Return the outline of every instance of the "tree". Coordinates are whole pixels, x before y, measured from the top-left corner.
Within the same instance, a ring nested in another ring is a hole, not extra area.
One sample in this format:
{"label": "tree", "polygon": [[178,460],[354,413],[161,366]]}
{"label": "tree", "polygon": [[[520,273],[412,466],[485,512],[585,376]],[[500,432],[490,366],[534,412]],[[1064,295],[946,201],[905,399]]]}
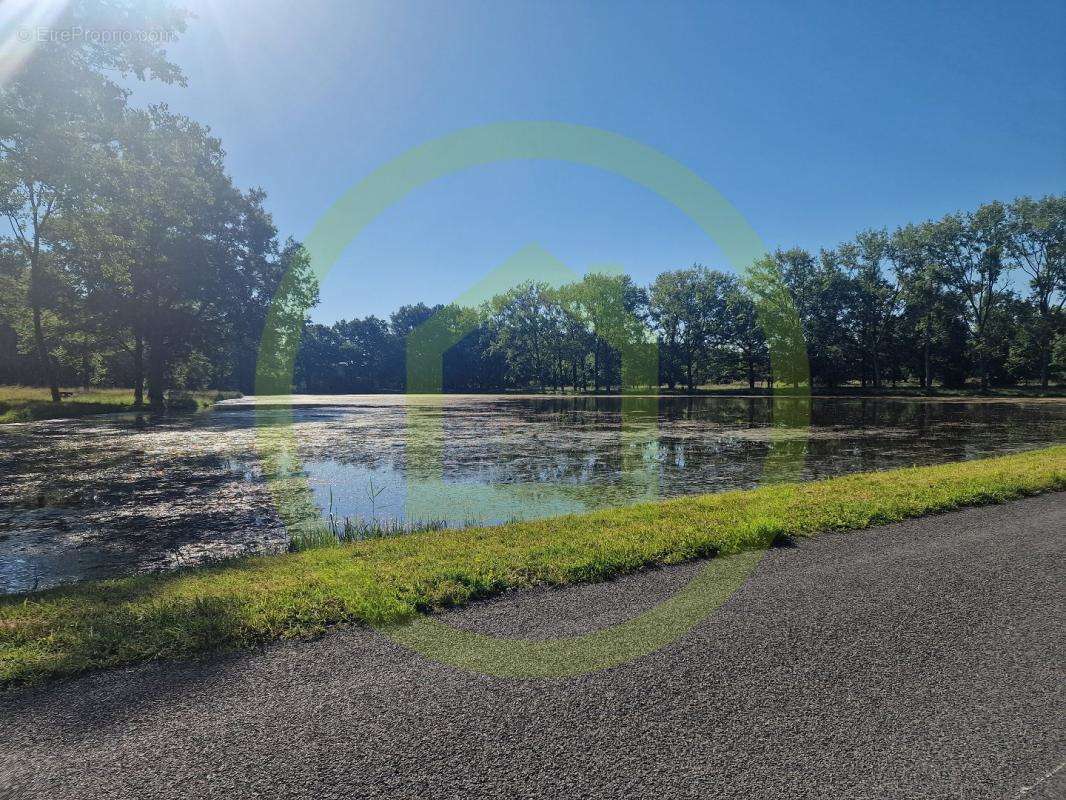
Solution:
{"label": "tree", "polygon": [[892,236],[892,249],[895,256],[904,306],[904,319],[908,324],[904,326],[913,333],[911,339],[917,338],[921,355],[919,360],[920,364],[915,370],[922,387],[928,389],[932,387],[932,355],[938,320],[944,319],[938,311],[942,306],[942,282],[933,247],[934,231],[933,222],[919,225],[911,225],[898,229]]}
{"label": "tree", "polygon": [[739,280],[733,278],[727,284],[724,292],[727,334],[728,343],[738,351],[749,389],[755,390],[758,375],[767,373],[769,369],[769,358],[766,339],[759,321],[755,302]]}
{"label": "tree", "polygon": [[989,322],[1006,293],[1007,272],[1003,259],[1006,235],[1006,213],[1003,204],[993,203],[982,206],[971,214],[950,214],[932,226],[930,246],[946,285],[962,298],[973,341],[973,350],[977,360],[981,389],[987,391],[989,384],[991,342],[989,338]]}
{"label": "tree", "polygon": [[787,282],[779,255],[767,254],[748,267],[742,279],[742,286],[754,304],[759,324],[765,338],[769,361],[767,380],[770,388],[778,379],[794,388],[809,384],[811,380],[807,343],[804,337],[803,323]]}
{"label": "tree", "polygon": [[901,291],[891,239],[885,230],[867,230],[858,234],[854,242],[843,244],[836,250],[840,265],[851,275],[854,307],[852,313],[855,323],[858,346],[862,354],[863,366],[860,379],[864,386],[870,376],[876,389],[882,386],[882,364],[884,346],[900,308]]}
{"label": "tree", "polygon": [[147,381],[149,400],[154,407],[162,407],[169,369],[177,359],[190,354],[196,344],[220,335],[221,302],[226,290],[220,278],[220,263],[227,263],[226,242],[221,236],[240,197],[223,171],[221,143],[202,126],[161,106],[127,112],[121,134],[110,206],[110,223],[116,242],[122,243],[127,271],[112,273],[112,289],[123,323],[131,330],[134,342],[134,386],[139,404],[143,382]]}
{"label": "tree", "polygon": [[851,334],[847,330],[850,322],[848,310],[853,304],[849,295],[851,287],[834,251],[823,251],[818,259],[799,247],[788,250],[775,252],[763,269],[776,271],[788,292],[802,327],[802,341],[806,341],[807,359],[797,364],[809,364],[810,380],[816,379],[828,386],[835,386],[843,382],[851,372],[854,356]]}
{"label": "tree", "polygon": [[693,293],[693,274],[691,270],[677,270],[659,273],[648,290],[650,317],[659,332],[660,360],[660,371],[663,382],[667,383],[670,390],[674,390],[688,360],[685,343],[689,337],[686,322],[691,315],[687,306]]}
{"label": "tree", "polygon": [[608,392],[615,383],[624,388],[622,369],[622,349],[636,345],[644,340],[647,293],[635,284],[630,276],[591,272],[578,283],[572,284],[567,295],[567,310],[584,328],[591,344],[593,360],[593,386],[598,392],[601,383]]}
{"label": "tree", "polygon": [[1048,387],[1054,337],[1061,326],[1061,317],[1066,298],[1066,197],[1049,196],[1037,201],[1025,197],[1017,198],[1007,209],[1006,251],[1013,262],[1028,278],[1031,299],[1037,313],[1033,338],[1038,352],[1040,385],[1043,389]]}
{"label": "tree", "polygon": [[46,336],[46,316],[53,311],[65,277],[53,251],[55,229],[64,215],[76,215],[81,208],[92,204],[93,177],[109,137],[108,122],[121,112],[124,97],[121,91],[107,80],[49,52],[41,52],[8,85],[0,88],[0,211],[8,218],[15,241],[21,247],[28,265],[26,300],[32,319],[32,331],[40,372],[50,389],[53,402],[59,402],[58,375],[51,342]]}
{"label": "tree", "polygon": [[[9,220],[15,240],[28,258],[26,301],[30,311],[34,342],[41,374],[49,386],[53,402],[59,402],[58,375],[44,321],[65,275],[53,252],[53,228],[64,215],[75,215],[91,205],[103,153],[110,145],[114,123],[120,116],[128,93],[103,73],[149,77],[169,82],[183,82],[181,71],[167,59],[156,37],[101,38],[89,37],[43,43],[0,89],[0,212]],[[183,31],[186,13],[163,2],[146,7],[140,3],[81,0],[63,9],[59,26],[106,29],[120,21],[123,29],[165,31],[173,34]]]}
{"label": "tree", "polygon": [[724,273],[698,265],[688,269],[662,273],[656,279],[648,291],[649,317],[660,330],[660,368],[671,390],[679,379],[683,379],[690,392],[710,374],[712,352],[726,343],[727,336],[726,315],[726,295],[731,279]]}
{"label": "tree", "polygon": [[270,294],[259,342],[259,354],[256,361],[255,392],[268,394],[287,393],[291,391],[299,351],[300,337],[309,324],[308,312],[318,302],[319,288],[308,253],[302,245],[289,238],[279,256],[276,271],[280,279]]}
{"label": "tree", "polygon": [[486,308],[493,334],[492,349],[503,357],[512,386],[535,386],[543,392],[548,378],[553,340],[553,321],[550,314],[551,305],[546,284],[528,281],[490,300]]}

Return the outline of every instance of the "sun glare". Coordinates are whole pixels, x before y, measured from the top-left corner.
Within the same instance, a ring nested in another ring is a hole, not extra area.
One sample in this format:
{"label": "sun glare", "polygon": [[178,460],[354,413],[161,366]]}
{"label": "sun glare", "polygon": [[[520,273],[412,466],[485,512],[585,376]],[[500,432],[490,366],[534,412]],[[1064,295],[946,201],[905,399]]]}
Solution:
{"label": "sun glare", "polygon": [[51,26],[68,4],[70,0],[6,0],[0,7],[0,85],[4,84],[21,66],[39,43],[55,33]]}

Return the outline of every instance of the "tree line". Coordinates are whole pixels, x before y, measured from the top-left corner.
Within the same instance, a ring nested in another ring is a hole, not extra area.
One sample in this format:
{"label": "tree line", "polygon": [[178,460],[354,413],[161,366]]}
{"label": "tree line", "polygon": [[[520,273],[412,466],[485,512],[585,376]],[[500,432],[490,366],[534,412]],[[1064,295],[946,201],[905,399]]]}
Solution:
{"label": "tree line", "polygon": [[[406,305],[390,315],[312,325],[305,317],[319,297],[308,255],[298,242],[280,237],[261,189],[239,189],[226,173],[223,145],[205,126],[162,105],[134,108],[122,81],[133,79],[183,85],[186,79],[159,43],[184,32],[187,14],[166,3],[77,0],[67,6],[56,27],[140,30],[154,35],[41,42],[0,89],[0,212],[10,225],[0,236],[0,382],[48,386],[58,403],[60,385],[133,386],[137,403],[163,404],[167,388],[254,391],[259,347],[268,324],[286,328],[269,342],[301,338],[292,381],[295,390],[311,392],[394,392],[427,387],[408,376],[409,352],[429,325],[448,342],[437,387],[444,391],[613,391],[625,383],[625,342],[655,342],[658,364],[638,380],[670,389],[693,390],[706,384],[739,383],[752,387],[803,382],[830,388],[851,384],[875,388],[909,381],[924,387],[1031,383],[1046,387],[1066,372],[1066,196],[996,202],[894,230],[872,229],[816,254],[797,248],[768,253],[741,276],[699,265],[662,272],[646,287],[625,275],[592,274],[565,286],[528,281],[477,307]],[[771,359],[761,290],[769,281],[789,292],[806,352]]]}
{"label": "tree line", "polygon": [[753,265],[747,278],[698,265],[660,273],[648,287],[638,286],[629,276],[594,274],[560,288],[530,280],[475,309],[449,305],[405,305],[386,319],[374,316],[305,328],[294,374],[297,390],[321,393],[403,391],[406,387],[405,355],[411,333],[430,320],[452,331],[457,344],[444,354],[443,391],[563,390],[594,391],[617,389],[623,379],[619,343],[647,331],[657,343],[659,386],[691,391],[705,384],[742,383],[751,388],[790,380],[786,364],[773,364],[758,310],[759,295],[751,276],[773,274],[789,292],[803,330],[811,384],[832,388],[851,384],[875,389],[910,381],[924,387],[992,386],[1031,383],[1046,387],[1066,371],[1066,196],[987,203],[972,211],[898,228],[865,230],[852,240],[814,254],[799,248],[774,251]]}
{"label": "tree line", "polygon": [[167,387],[253,388],[257,349],[269,308],[286,273],[299,279],[286,282],[295,303],[308,308],[318,297],[305,252],[294,240],[280,241],[261,189],[237,189],[225,171],[222,143],[205,126],[162,105],[133,108],[121,81],[132,78],[184,85],[181,69],[167,59],[162,43],[184,31],[187,13],[169,4],[80,0],[69,5],[54,25],[56,29],[120,31],[144,34],[121,37],[55,37],[40,43],[0,89],[0,212],[10,225],[0,240],[0,382],[48,386],[56,403],[61,385],[132,385],[137,403],[163,404]]}

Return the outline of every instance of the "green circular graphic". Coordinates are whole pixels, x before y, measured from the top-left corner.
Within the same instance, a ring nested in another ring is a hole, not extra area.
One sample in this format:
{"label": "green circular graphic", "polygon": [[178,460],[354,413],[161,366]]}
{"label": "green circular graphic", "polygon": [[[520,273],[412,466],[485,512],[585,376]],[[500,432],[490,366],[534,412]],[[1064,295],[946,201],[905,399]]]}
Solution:
{"label": "green circular graphic", "polygon": [[[734,270],[743,276],[755,299],[758,319],[767,341],[773,373],[781,377],[772,394],[771,448],[764,469],[764,480],[776,481],[794,477],[802,463],[810,414],[809,370],[802,329],[790,295],[776,270],[749,268],[768,251],[750,226],[717,190],[682,164],[634,140],[593,128],[557,122],[508,122],[463,130],[420,145],[377,169],[341,197],[320,219],[305,242],[314,276],[321,283],[346,247],[380,214],[413,191],[437,179],[476,166],[511,160],[553,160],[589,166],[626,178],[672,203],[716,243]],[[703,571],[674,596],[630,620],[586,636],[537,641],[484,636],[460,630],[425,615],[405,624],[379,628],[385,635],[431,659],[484,674],[515,677],[563,677],[621,664],[670,644],[707,617],[734,593],[758,564],[764,550],[711,560]],[[306,515],[309,489],[300,469],[292,427],[292,409],[289,405],[282,416],[257,414],[257,446],[263,458],[269,485],[285,525]],[[256,395],[290,394],[305,309],[290,300],[296,276],[286,275],[266,319],[257,368]],[[637,387],[650,368],[644,344],[622,346],[624,386]],[[423,362],[407,385],[438,391],[439,364]],[[623,436],[628,412],[635,408],[635,391],[623,392]],[[434,431],[422,428],[419,441],[436,442]],[[446,342],[433,352],[442,355]]]}

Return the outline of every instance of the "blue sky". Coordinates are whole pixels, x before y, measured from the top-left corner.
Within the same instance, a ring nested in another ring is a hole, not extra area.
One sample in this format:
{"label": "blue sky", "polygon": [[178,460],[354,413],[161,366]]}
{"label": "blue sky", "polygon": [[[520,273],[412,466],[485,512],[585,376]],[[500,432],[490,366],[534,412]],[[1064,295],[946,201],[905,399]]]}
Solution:
{"label": "blue sky", "polygon": [[[373,169],[427,140],[467,127],[504,120],[555,120],[596,126],[640,141],[684,163],[723,193],[770,246],[832,246],[865,227],[887,227],[1021,194],[1038,195],[1066,190],[1066,3],[1043,3],[724,3],[396,2],[192,0],[197,19],[171,53],[189,75],[188,88],[136,85],[134,103],[160,101],[211,126],[224,142],[230,171],[240,186],[262,185],[282,234],[303,238],[338,196]],[[605,263],[623,269],[645,283],[659,271],[699,263],[724,267],[716,245],[664,200],[615,176],[555,162],[514,162],[476,168],[429,185],[392,207],[350,246],[323,286],[317,321],[387,313],[406,301],[448,302],[523,247],[535,243],[580,273]]]}

